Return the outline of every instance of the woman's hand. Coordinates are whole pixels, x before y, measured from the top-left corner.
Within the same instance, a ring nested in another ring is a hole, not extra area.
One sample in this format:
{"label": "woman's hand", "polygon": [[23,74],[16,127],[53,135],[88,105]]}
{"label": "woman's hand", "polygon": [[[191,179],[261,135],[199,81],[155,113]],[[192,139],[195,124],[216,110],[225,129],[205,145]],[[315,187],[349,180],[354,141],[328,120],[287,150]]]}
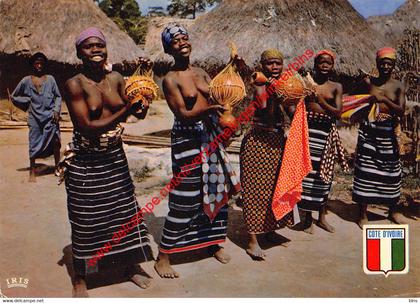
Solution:
{"label": "woman's hand", "polygon": [[52,122],[54,124],[58,124],[60,119],[60,115],[59,113],[54,111],[53,113]]}
{"label": "woman's hand", "polygon": [[148,58],[140,57],[135,60],[135,62],[136,66],[140,66],[140,69],[145,70],[150,70],[153,66],[153,62]]}
{"label": "woman's hand", "polygon": [[299,68],[297,72],[299,72],[297,73],[303,77],[306,77],[308,73],[303,66]]}
{"label": "woman's hand", "polygon": [[149,103],[148,103],[147,99],[142,96],[139,98],[131,99],[130,102],[130,112],[131,114],[140,112],[147,108],[148,108]]}
{"label": "woman's hand", "polygon": [[372,87],[371,92],[371,94],[374,98],[371,99],[371,103],[384,103],[385,96],[383,91],[375,87]]}
{"label": "woman's hand", "polygon": [[131,114],[137,118],[140,119],[144,119],[146,116],[149,108],[150,100],[147,98],[142,96],[142,98],[137,101],[130,103],[131,108],[130,109],[130,114]]}
{"label": "woman's hand", "polygon": [[219,104],[210,94],[207,99],[209,105],[215,105]]}
{"label": "woman's hand", "polygon": [[248,68],[248,67],[245,62],[243,58],[237,55],[233,58],[233,63],[236,67],[239,72],[243,72],[247,70]]}
{"label": "woman's hand", "polygon": [[205,113],[209,114],[213,114],[214,113],[220,116],[221,115],[227,110],[225,107],[219,104],[212,104],[214,105],[209,105],[207,109],[206,108]]}

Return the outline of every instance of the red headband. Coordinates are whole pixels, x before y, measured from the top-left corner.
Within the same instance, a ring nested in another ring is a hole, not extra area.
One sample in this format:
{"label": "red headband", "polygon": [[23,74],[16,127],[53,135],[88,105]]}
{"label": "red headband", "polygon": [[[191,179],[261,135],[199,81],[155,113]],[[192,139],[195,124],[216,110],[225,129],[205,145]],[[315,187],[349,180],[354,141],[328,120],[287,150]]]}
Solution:
{"label": "red headband", "polygon": [[325,49],[320,51],[316,54],[315,59],[316,60],[319,56],[324,55],[329,55],[333,60],[334,62],[336,58],[336,56],[332,51]]}
{"label": "red headband", "polygon": [[393,48],[389,47],[385,47],[380,49],[379,49],[376,54],[376,58],[379,59],[390,58],[388,59],[396,60],[396,50]]}

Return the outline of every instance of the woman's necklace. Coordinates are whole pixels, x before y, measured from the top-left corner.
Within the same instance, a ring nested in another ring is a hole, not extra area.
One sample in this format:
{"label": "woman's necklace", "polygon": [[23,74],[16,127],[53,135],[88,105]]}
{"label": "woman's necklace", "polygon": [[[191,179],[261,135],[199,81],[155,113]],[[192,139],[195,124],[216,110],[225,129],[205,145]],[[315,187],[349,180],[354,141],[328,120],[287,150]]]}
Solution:
{"label": "woman's necklace", "polygon": [[105,91],[100,87],[99,83],[97,83],[94,81],[88,78],[84,75],[83,75],[89,84],[95,87],[103,94],[107,93],[105,92],[109,92],[111,91],[111,87],[108,79],[105,76],[105,80],[107,84],[107,88],[108,87],[106,91]]}

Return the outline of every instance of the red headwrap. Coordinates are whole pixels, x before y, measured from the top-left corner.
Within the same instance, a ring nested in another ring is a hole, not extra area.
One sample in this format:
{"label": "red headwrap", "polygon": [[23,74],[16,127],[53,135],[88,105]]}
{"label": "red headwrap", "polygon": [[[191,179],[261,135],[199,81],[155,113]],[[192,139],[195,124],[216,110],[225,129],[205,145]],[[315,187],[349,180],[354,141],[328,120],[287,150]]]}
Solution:
{"label": "red headwrap", "polygon": [[379,49],[376,54],[376,58],[377,60],[387,58],[392,60],[396,60],[396,50],[393,48],[389,47],[385,47],[380,49]]}
{"label": "red headwrap", "polygon": [[332,51],[326,49],[319,51],[315,56],[315,61],[319,56],[324,55],[328,55],[333,59],[333,63],[335,61],[336,57],[336,56]]}
{"label": "red headwrap", "polygon": [[105,43],[106,43],[105,37],[103,33],[97,28],[93,27],[90,27],[81,32],[77,38],[75,42],[76,48],[79,47],[80,44],[87,39],[92,37],[96,37],[100,39]]}

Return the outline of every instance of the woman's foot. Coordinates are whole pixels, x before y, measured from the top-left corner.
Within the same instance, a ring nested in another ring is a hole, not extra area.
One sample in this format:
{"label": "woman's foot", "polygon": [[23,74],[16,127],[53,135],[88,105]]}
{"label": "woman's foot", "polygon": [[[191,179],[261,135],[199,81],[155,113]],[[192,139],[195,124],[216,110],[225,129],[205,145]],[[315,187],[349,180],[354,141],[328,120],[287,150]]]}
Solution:
{"label": "woman's foot", "polygon": [[151,277],[139,266],[137,265],[130,268],[129,268],[127,273],[131,281],[141,288],[144,289],[148,288],[151,284]]}
{"label": "woman's foot", "polygon": [[317,223],[318,226],[323,229],[331,233],[334,233],[335,231],[334,227],[329,224],[326,220],[326,207],[324,206],[320,209],[319,213],[319,217]]}
{"label": "woman's foot", "polygon": [[310,211],[305,211],[305,219],[303,227],[303,231],[309,234],[313,234],[314,233],[313,228],[313,223],[312,212]]}
{"label": "woman's foot", "polygon": [[407,224],[407,222],[404,218],[403,214],[396,209],[396,207],[391,207],[389,208],[388,219],[391,221],[397,224]]}
{"label": "woman's foot", "polygon": [[223,264],[225,264],[229,263],[231,259],[230,255],[225,252],[224,248],[218,245],[212,245],[214,246],[210,246],[208,249],[209,254],[214,257],[220,262]]}
{"label": "woman's foot", "polygon": [[179,274],[175,271],[173,269],[170,264],[169,255],[163,253],[159,253],[157,260],[155,263],[154,268],[161,278],[166,278],[171,279],[180,277],[179,276]]}
{"label": "woman's foot", "polygon": [[359,219],[357,223],[360,228],[363,229],[363,225],[364,225],[368,223],[367,210],[367,204],[360,204],[359,207]]}
{"label": "woman's foot", "polygon": [[332,226],[324,219],[325,220],[318,220],[317,225],[318,226],[323,229],[327,231],[328,232],[333,233],[335,232],[335,228]]}
{"label": "woman's foot", "polygon": [[87,287],[86,283],[84,279],[80,277],[78,277],[74,279],[73,284],[73,292],[72,297],[75,298],[85,298],[89,297],[87,290]]}
{"label": "woman's foot", "polygon": [[29,178],[29,182],[34,183],[32,182],[36,182],[36,177],[35,168],[30,168]]}
{"label": "woman's foot", "polygon": [[151,278],[145,276],[140,274],[134,274],[130,279],[131,281],[141,288],[144,289],[148,288],[151,284]]}
{"label": "woman's foot", "polygon": [[35,166],[36,168],[35,158],[30,158],[29,161],[30,159],[29,172],[29,182],[36,182],[36,175]]}
{"label": "woman's foot", "polygon": [[278,234],[274,231],[270,232],[269,232],[264,235],[265,239],[270,242],[275,244],[279,244],[285,247],[289,246],[290,240]]}
{"label": "woman's foot", "polygon": [[257,236],[256,234],[250,234],[250,240],[246,252],[253,260],[257,261],[261,261],[265,260],[266,255],[265,254],[261,248],[258,243]]}

